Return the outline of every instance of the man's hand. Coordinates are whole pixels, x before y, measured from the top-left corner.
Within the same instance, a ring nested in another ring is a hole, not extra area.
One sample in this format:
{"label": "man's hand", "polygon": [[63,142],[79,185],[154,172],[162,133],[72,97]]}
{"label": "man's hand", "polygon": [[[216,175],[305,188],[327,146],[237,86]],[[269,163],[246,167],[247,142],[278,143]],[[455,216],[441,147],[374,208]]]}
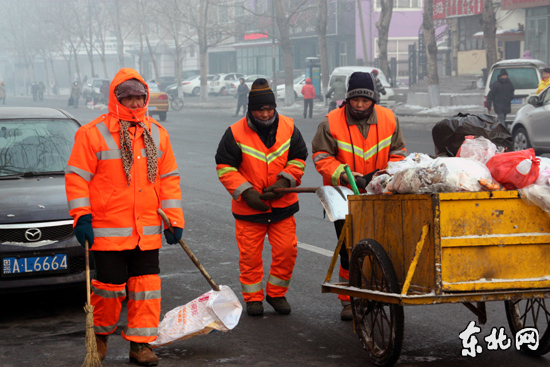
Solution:
{"label": "man's hand", "polygon": [[94,235],[92,225],[92,214],[87,214],[82,216],[78,219],[77,223],[74,229],[75,236],[80,244],[85,248],[85,241],[88,240],[90,250],[94,242]]}
{"label": "man's hand", "polygon": [[[345,186],[350,184],[347,177],[346,172],[342,172],[340,179],[341,184]],[[358,172],[352,172],[352,176],[353,175],[355,180],[357,180],[358,177],[362,177],[362,174]]]}
{"label": "man's hand", "polygon": [[166,239],[166,242],[171,245],[178,243],[180,242],[178,241],[182,238],[183,230],[183,229],[179,227],[173,227],[174,233],[171,232],[169,228],[168,228],[164,230],[164,234]]}
{"label": "man's hand", "polygon": [[261,194],[253,188],[250,188],[246,190],[241,194],[242,199],[246,202],[247,205],[253,209],[264,212],[269,210],[269,206],[263,202],[261,201],[260,196]]}
{"label": "man's hand", "polygon": [[377,169],[363,176],[359,177],[356,178],[356,183],[357,187],[361,189],[365,189],[366,187],[370,182],[374,176],[379,170],[380,169]]}
{"label": "man's hand", "polygon": [[290,186],[290,182],[288,179],[281,177],[272,185],[262,190],[264,194],[260,195],[260,199],[265,200],[274,200],[279,199],[283,197],[284,193],[278,193],[272,192],[276,189],[283,188],[289,188]]}

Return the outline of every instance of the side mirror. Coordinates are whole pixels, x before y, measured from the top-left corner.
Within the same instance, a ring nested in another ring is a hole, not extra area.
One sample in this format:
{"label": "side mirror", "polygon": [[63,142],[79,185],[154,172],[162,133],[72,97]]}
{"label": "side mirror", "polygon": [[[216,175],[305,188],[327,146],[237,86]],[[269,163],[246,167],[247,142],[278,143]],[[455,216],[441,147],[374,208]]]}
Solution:
{"label": "side mirror", "polygon": [[527,103],[536,107],[539,105],[539,101],[537,96],[531,96],[530,98],[529,96]]}

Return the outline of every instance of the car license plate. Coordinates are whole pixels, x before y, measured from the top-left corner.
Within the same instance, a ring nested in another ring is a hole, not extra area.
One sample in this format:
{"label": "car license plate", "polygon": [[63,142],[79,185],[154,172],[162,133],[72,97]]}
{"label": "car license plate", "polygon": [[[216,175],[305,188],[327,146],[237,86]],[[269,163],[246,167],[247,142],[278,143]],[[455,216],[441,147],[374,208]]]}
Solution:
{"label": "car license plate", "polygon": [[67,254],[55,254],[50,256],[28,257],[6,257],[2,259],[2,276],[18,276],[31,273],[52,272],[66,272],[69,270]]}
{"label": "car license plate", "polygon": [[148,109],[151,110],[156,110],[156,106],[149,106]]}
{"label": "car license plate", "polygon": [[523,98],[515,98],[510,102],[513,104],[523,104]]}

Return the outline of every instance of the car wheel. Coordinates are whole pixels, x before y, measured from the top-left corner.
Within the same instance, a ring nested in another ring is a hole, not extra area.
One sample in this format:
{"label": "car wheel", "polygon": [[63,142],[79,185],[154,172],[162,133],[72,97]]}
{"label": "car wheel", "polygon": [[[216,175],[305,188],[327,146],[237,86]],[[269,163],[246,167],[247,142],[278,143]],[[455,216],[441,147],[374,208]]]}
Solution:
{"label": "car wheel", "polygon": [[222,88],[220,91],[219,95],[221,96],[225,96],[226,94],[226,89],[227,88],[223,87]]}
{"label": "car wheel", "polygon": [[200,87],[195,87],[192,92],[192,95],[195,96],[200,96]]}
{"label": "car wheel", "polygon": [[167,112],[159,112],[159,120],[162,121],[166,121]]}
{"label": "car wheel", "polygon": [[513,134],[513,150],[516,151],[524,150],[532,147],[526,131],[523,127],[519,127],[521,128],[516,129]]}

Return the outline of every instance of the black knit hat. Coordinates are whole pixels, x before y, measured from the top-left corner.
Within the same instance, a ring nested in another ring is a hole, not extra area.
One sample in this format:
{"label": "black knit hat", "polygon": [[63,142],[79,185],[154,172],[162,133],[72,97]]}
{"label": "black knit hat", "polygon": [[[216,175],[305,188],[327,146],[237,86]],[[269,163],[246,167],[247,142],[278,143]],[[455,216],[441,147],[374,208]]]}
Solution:
{"label": "black knit hat", "polygon": [[350,77],[346,97],[347,100],[357,97],[363,97],[371,100],[376,104],[375,89],[375,83],[371,74],[363,72],[354,72]]}
{"label": "black knit hat", "polygon": [[257,78],[253,83],[250,90],[248,100],[248,109],[252,111],[253,110],[259,110],[265,107],[276,108],[275,96],[269,85],[268,81],[263,78]]}

